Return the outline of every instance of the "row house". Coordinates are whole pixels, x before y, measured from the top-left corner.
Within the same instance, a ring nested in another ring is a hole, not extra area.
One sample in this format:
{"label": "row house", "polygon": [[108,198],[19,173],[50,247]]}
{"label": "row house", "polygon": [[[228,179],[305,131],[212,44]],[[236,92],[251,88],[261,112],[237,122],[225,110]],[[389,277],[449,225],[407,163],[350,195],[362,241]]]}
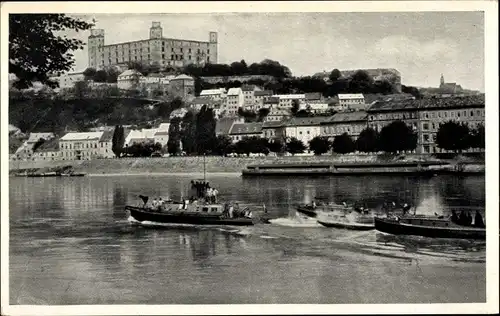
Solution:
{"label": "row house", "polygon": [[229,135],[234,143],[235,143],[245,138],[254,137],[262,137],[262,123],[237,123],[233,124],[230,130]]}
{"label": "row house", "polygon": [[262,124],[262,134],[264,138],[271,139],[283,139],[285,136],[283,121],[267,121]]}
{"label": "row house", "polygon": [[112,150],[112,142],[114,131],[115,130],[106,130],[104,131],[103,131],[100,139],[99,140],[98,148],[100,149],[100,158],[114,158],[115,156]]}
{"label": "row house", "polygon": [[358,138],[360,133],[367,127],[368,123],[368,114],[364,111],[357,111],[355,112],[345,112],[337,113],[332,116],[325,119],[321,124],[321,136],[327,137],[332,141],[335,137],[346,133],[350,136],[355,140]]}
{"label": "row house", "polygon": [[300,104],[304,102],[305,100],[305,94],[288,94],[286,95],[274,95],[274,96],[279,98],[279,106],[283,108],[286,108],[291,109],[293,106],[295,100],[297,100]]}
{"label": "row house", "polygon": [[210,89],[202,90],[200,93],[200,97],[207,98],[211,99],[215,101],[221,101],[225,100],[227,96],[227,92],[225,88],[220,88],[218,89]]}
{"label": "row house", "polygon": [[199,111],[205,106],[208,108],[213,110],[215,117],[220,117],[222,108],[221,103],[224,101],[219,100],[215,100],[210,98],[204,97],[197,97],[190,102],[190,107],[197,111]]}
{"label": "row house", "polygon": [[304,146],[308,146],[310,141],[315,137],[320,136],[321,132],[321,124],[325,118],[323,117],[295,117],[288,120],[283,123],[284,127],[285,137],[290,138],[294,137],[303,142]]}
{"label": "row house", "polygon": [[255,92],[260,91],[262,90],[258,87],[254,85],[242,85],[241,89],[243,94],[243,106],[246,108],[252,108],[253,110],[255,103]]}
{"label": "row house", "polygon": [[281,121],[283,120],[291,117],[291,112],[289,109],[277,107],[271,107],[270,111],[266,117],[263,119],[267,122],[268,121]]}
{"label": "row house", "polygon": [[59,143],[57,139],[53,138],[46,141],[40,145],[40,147],[35,150],[32,156],[32,159],[36,161],[56,161],[61,159],[61,154],[59,148]]}
{"label": "row house", "polygon": [[363,95],[364,94],[338,94],[339,108],[340,111],[359,110],[365,110],[366,105],[365,104],[365,99]]}
{"label": "row house", "polygon": [[98,158],[102,158],[102,153],[100,141],[102,136],[103,136],[104,132],[69,132],[62,137],[59,142],[59,146],[61,153],[61,159],[66,160],[89,160]]}
{"label": "row house", "polygon": [[48,132],[44,132],[40,133],[30,133],[28,139],[16,150],[15,155],[17,158],[22,159],[26,159],[31,158],[34,152],[33,153],[33,148],[35,144],[41,140],[46,141],[50,140],[55,138],[55,137],[54,133]]}
{"label": "row house", "polygon": [[241,88],[230,88],[228,91],[226,101],[226,105],[224,109],[226,111],[226,115],[231,116],[236,116],[238,112],[238,108],[243,107],[244,101],[244,97],[243,92]]}
{"label": "row house", "polygon": [[473,95],[469,96],[452,97],[438,98],[431,98],[419,100],[419,108],[418,115],[420,123],[419,129],[420,133],[419,138],[419,142],[420,148],[418,148],[421,153],[440,153],[445,151],[436,146],[436,137],[440,125],[451,120],[460,123],[465,123],[472,129],[484,124],[485,120],[485,100],[484,95]]}
{"label": "row house", "polygon": [[[262,108],[266,107],[266,101],[273,97],[273,91],[269,90],[263,90],[261,91],[255,91],[254,94],[254,110],[258,111]],[[277,98],[277,104],[279,104],[279,98]]]}

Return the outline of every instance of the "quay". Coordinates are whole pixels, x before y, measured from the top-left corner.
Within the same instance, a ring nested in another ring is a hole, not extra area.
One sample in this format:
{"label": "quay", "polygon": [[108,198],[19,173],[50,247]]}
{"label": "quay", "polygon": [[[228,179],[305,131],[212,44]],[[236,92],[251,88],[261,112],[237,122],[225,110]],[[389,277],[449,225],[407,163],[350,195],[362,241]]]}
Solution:
{"label": "quay", "polygon": [[242,172],[242,176],[276,176],[323,175],[414,175],[431,176],[439,174],[484,174],[484,166],[481,168],[468,168],[463,164],[451,164],[447,162],[434,162],[381,162],[359,163],[308,163],[286,164],[258,164],[248,165]]}

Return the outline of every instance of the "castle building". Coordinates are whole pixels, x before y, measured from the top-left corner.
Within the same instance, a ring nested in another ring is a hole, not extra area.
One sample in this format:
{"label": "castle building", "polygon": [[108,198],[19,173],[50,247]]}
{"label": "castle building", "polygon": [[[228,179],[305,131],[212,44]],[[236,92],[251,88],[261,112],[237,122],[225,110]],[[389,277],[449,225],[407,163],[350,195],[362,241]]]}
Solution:
{"label": "castle building", "polygon": [[155,64],[161,66],[169,66],[180,67],[191,64],[203,65],[207,63],[217,63],[218,53],[217,36],[217,32],[209,32],[209,41],[198,41],[163,37],[163,30],[160,22],[152,22],[149,39],[140,40],[109,45],[105,45],[104,29],[95,29],[91,30],[91,34],[88,38],[88,67],[97,69],[101,69],[112,66],[124,67],[130,62],[140,62],[150,64]]}

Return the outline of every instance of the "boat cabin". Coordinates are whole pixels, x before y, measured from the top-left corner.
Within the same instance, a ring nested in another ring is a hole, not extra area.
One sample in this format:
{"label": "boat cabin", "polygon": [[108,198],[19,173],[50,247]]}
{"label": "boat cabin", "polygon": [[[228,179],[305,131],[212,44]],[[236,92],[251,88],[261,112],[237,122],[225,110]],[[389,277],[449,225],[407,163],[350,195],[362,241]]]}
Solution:
{"label": "boat cabin", "polygon": [[457,225],[451,222],[448,218],[442,217],[443,218],[437,217],[432,218],[416,217],[404,217],[399,220],[400,223],[405,224],[434,227],[444,227],[457,226]]}

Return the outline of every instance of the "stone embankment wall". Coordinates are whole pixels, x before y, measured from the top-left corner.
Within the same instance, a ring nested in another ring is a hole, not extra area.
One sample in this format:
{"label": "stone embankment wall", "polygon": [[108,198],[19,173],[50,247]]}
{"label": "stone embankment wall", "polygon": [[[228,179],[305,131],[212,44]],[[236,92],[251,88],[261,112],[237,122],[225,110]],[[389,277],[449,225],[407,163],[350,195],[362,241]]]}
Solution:
{"label": "stone embankment wall", "polygon": [[[163,173],[203,173],[204,159],[201,155],[192,157],[143,158],[100,159],[83,161],[41,161],[33,162],[11,161],[9,167],[11,171],[22,169],[49,169],[54,167],[70,165],[73,167],[75,172],[84,172],[90,174],[110,174]],[[326,162],[330,163],[365,162],[363,163],[389,161],[393,159],[384,156],[366,155],[327,155],[325,156],[296,156],[276,157],[272,156],[264,157],[231,157],[209,156],[205,157],[206,173],[221,173],[226,172],[235,173],[239,173],[249,165],[254,164],[286,163],[290,164],[297,163],[313,163]],[[419,160],[421,157],[407,155],[405,161]]]}

